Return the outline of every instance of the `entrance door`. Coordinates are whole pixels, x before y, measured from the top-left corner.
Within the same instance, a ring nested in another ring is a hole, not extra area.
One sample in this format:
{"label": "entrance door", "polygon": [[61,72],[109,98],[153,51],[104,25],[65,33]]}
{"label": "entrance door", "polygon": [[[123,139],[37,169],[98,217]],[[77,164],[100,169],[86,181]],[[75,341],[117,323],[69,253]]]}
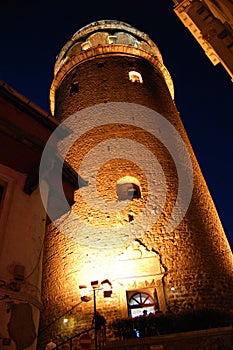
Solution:
{"label": "entrance door", "polygon": [[158,304],[157,297],[155,289],[152,293],[150,293],[143,291],[128,291],[127,293],[128,309],[128,313],[129,317],[133,317],[145,315],[150,313],[154,313],[157,308],[158,310]]}

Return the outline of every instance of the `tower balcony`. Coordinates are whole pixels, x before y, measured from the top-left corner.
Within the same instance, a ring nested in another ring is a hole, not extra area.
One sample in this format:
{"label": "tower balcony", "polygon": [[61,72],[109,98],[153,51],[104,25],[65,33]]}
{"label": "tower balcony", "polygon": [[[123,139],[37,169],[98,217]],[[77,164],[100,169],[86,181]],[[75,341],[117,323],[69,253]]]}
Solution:
{"label": "tower balcony", "polygon": [[110,20],[99,20],[101,21],[94,22],[78,30],[63,47],[57,57],[54,69],[54,79],[50,91],[50,106],[52,114],[54,114],[54,109],[55,93],[64,78],[72,69],[83,61],[92,59],[98,57],[109,55],[128,55],[132,57],[140,57],[151,62],[161,74],[165,80],[173,100],[174,98],[174,88],[172,79],[168,71],[163,62],[162,56],[158,48],[148,35],[142,32],[128,24],[120,21]]}

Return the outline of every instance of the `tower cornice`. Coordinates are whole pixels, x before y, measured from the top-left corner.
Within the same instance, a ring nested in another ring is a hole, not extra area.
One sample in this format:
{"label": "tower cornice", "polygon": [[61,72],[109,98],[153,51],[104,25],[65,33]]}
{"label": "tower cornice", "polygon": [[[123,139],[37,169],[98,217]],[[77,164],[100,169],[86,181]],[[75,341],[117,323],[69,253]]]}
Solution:
{"label": "tower cornice", "polygon": [[124,56],[139,57],[143,58],[151,63],[163,77],[165,80],[171,95],[172,99],[174,99],[174,87],[172,79],[169,72],[163,63],[163,61],[156,56],[146,51],[136,47],[127,45],[119,45],[116,44],[112,45],[97,46],[86,50],[81,51],[78,55],[75,55],[64,61],[57,73],[55,74],[50,90],[50,106],[51,112],[54,116],[55,102],[55,92],[59,87],[61,83],[70,71],[76,66],[85,61],[97,58],[98,57],[104,57],[107,55],[115,55],[119,56],[120,55]]}

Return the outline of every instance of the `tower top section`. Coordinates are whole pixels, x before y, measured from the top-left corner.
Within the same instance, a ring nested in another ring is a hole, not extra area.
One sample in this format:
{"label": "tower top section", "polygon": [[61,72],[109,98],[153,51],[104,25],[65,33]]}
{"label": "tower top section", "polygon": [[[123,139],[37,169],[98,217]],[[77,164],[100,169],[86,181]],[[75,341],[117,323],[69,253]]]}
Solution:
{"label": "tower top section", "polygon": [[113,20],[100,20],[89,24],[77,31],[64,46],[58,55],[55,66],[54,73],[56,75],[63,65],[70,59],[81,52],[98,46],[114,45],[119,45],[132,46],[143,50],[157,57],[159,61],[163,64],[162,56],[158,48],[152,40],[144,33],[124,22]]}
{"label": "tower top section", "polygon": [[54,113],[54,104],[55,92],[58,87],[65,76],[73,67],[85,60],[99,56],[103,56],[107,54],[117,54],[137,56],[147,59],[154,65],[163,76],[166,82],[173,99],[174,97],[174,89],[172,79],[163,62],[162,56],[158,48],[148,35],[128,24],[124,22],[115,20],[101,20],[90,23],[78,30],[68,41],[63,47],[57,57],[54,69],[54,79],[50,91],[50,106],[52,114]]}

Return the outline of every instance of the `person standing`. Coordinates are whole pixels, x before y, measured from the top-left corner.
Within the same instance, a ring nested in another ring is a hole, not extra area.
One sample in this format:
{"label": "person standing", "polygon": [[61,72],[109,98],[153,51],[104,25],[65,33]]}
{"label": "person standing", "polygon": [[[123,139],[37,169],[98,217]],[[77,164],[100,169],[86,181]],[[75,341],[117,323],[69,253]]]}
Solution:
{"label": "person standing", "polygon": [[106,319],[97,311],[96,310],[96,315],[93,317],[92,326],[94,326],[97,334],[97,339],[98,349],[100,349],[105,345],[106,337]]}
{"label": "person standing", "polygon": [[46,345],[45,350],[51,350],[55,348],[56,348],[57,345],[53,342],[52,338],[51,337],[49,341]]}

